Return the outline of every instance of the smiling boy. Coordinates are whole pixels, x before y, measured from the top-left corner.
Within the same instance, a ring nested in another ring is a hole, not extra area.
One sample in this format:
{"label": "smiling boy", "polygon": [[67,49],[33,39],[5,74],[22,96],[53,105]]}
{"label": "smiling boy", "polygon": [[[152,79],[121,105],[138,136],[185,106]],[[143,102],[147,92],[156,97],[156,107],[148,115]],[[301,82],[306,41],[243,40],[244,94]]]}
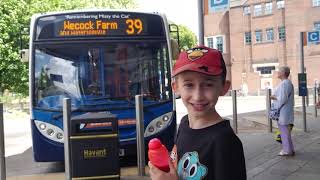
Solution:
{"label": "smiling boy", "polygon": [[181,121],[171,155],[173,162],[169,162],[170,168],[170,172],[166,173],[158,169],[149,162],[150,172],[151,178],[155,180],[160,179],[164,179],[168,180],[172,179],[191,180],[195,179],[220,180],[246,180],[246,170],[242,144],[238,137],[234,133],[230,125],[229,121],[225,120],[219,115],[215,109],[219,96],[223,96],[228,90],[230,86],[230,82],[226,80],[226,67],[221,53],[217,50],[202,46],[200,46],[181,53],[173,69],[173,75],[174,80],[172,86],[175,94],[181,96],[182,102],[186,106],[188,113]]}

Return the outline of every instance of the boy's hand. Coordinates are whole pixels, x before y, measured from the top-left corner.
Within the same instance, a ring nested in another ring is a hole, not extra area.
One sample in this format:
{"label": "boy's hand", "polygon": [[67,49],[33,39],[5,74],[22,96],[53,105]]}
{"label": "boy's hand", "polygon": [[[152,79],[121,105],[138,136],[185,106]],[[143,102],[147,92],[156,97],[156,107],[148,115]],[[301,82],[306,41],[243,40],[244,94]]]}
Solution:
{"label": "boy's hand", "polygon": [[170,159],[169,161],[169,166],[170,170],[169,172],[165,172],[159,169],[155,166],[149,161],[148,163],[149,169],[149,173],[152,180],[178,180],[178,176],[176,170],[173,165]]}

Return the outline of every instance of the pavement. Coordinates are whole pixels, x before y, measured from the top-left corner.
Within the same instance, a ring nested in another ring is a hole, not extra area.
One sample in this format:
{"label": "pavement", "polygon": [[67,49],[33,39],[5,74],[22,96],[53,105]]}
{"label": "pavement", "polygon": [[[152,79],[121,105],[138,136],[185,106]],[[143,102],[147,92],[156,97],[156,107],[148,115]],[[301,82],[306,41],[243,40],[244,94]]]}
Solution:
{"label": "pavement", "polygon": [[[273,139],[273,134],[268,132],[268,123],[265,111],[260,111],[238,114],[238,137],[242,140],[245,154],[248,180],[300,180],[304,179],[313,180],[320,180],[320,117],[315,117],[314,116],[314,107],[310,105],[307,109],[307,132],[303,132],[303,125],[301,107],[295,108],[295,126],[292,133],[293,142],[295,147],[296,155],[292,157],[282,157],[277,155],[281,149],[281,145]],[[64,168],[62,164],[50,164],[49,167],[42,163],[37,163],[31,167],[25,162],[32,161],[31,156],[31,149],[29,149],[22,154],[13,156],[6,157],[7,167],[7,180],[36,180],[40,179],[53,180],[65,179]],[[148,176],[142,177],[137,176],[137,167],[127,167],[121,169],[121,179],[126,180],[143,179],[150,179]],[[39,171],[35,173],[30,171],[37,167]],[[272,127],[276,128],[275,122]],[[11,167],[10,164],[17,164]],[[145,171],[148,172],[147,166]],[[12,163],[14,161],[18,162]]]}
{"label": "pavement", "polygon": [[[243,143],[245,156],[246,160],[247,174],[249,180],[300,180],[304,179],[313,180],[320,180],[320,117],[314,117],[314,107],[311,106],[307,108],[306,120],[307,118],[307,132],[303,131],[302,111],[301,108],[295,108],[295,126],[292,133],[293,142],[295,147],[296,155],[292,157],[282,157],[277,155],[281,149],[280,144],[274,141],[271,133],[265,132],[252,133],[248,132],[238,134]],[[237,118],[244,118],[244,119],[267,124],[265,113],[265,111],[258,111],[258,112],[242,114]]]}

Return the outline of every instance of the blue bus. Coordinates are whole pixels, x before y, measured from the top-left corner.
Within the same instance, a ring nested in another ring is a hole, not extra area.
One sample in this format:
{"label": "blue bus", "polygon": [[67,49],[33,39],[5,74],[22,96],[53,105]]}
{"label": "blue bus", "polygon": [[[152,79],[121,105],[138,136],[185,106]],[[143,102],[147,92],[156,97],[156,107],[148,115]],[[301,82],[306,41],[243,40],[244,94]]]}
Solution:
{"label": "blue bus", "polygon": [[[171,89],[171,76],[172,60],[176,51],[172,51],[175,47],[170,39],[170,28],[165,16],[158,13],[150,13],[123,11],[87,10],[89,11],[73,11],[39,14],[32,16],[30,31],[29,64],[30,72],[29,76],[31,105],[31,121],[33,144],[33,153],[35,161],[41,162],[64,161],[64,136],[63,127],[62,104],[64,98],[71,98],[71,117],[87,113],[109,112],[116,115],[118,119],[120,147],[119,154],[124,159],[136,156],[136,134],[135,95],[143,94],[144,114],[144,122],[145,130],[144,135],[146,143],[152,138],[159,137],[170,150],[172,146],[176,129],[175,99]],[[89,123],[80,128],[94,129],[109,125]]]}

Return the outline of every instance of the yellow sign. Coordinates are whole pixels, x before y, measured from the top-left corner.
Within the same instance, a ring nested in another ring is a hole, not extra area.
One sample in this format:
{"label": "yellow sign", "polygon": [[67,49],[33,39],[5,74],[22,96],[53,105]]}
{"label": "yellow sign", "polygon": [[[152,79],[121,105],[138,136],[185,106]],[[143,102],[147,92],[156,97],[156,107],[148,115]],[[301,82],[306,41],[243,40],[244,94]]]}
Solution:
{"label": "yellow sign", "polygon": [[104,147],[104,149],[87,149],[83,151],[83,155],[84,159],[99,158],[105,158],[107,155],[107,151]]}
{"label": "yellow sign", "polygon": [[135,35],[140,34],[143,30],[143,23],[141,19],[130,19],[130,18],[125,20],[125,29],[121,29],[122,26],[120,25],[121,21],[117,21],[115,20],[111,21],[95,20],[91,20],[79,22],[73,22],[69,20],[67,20],[63,21],[63,27],[58,31],[59,36],[77,36],[98,35],[103,35],[114,34],[119,35],[123,34],[130,35]]}

